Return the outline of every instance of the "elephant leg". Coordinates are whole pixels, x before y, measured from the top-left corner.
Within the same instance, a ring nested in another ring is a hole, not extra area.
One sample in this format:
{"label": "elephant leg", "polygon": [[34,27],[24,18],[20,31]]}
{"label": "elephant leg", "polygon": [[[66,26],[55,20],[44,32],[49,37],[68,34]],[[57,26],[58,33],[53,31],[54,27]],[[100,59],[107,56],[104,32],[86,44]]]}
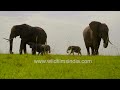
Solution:
{"label": "elephant leg", "polygon": [[36,55],[36,50],[32,49],[32,55]]}
{"label": "elephant leg", "polygon": [[96,55],[96,50],[95,48],[94,55]]}
{"label": "elephant leg", "polygon": [[98,39],[98,41],[94,43],[94,49],[95,55],[98,55],[100,53],[98,52],[99,48],[101,39]]}
{"label": "elephant leg", "polygon": [[73,50],[73,54],[74,56],[74,52]]}
{"label": "elephant leg", "polygon": [[22,54],[22,49],[20,44],[19,54]]}
{"label": "elephant leg", "polygon": [[99,53],[97,49],[97,54],[95,55],[99,55]]}
{"label": "elephant leg", "polygon": [[72,49],[70,53],[69,55],[71,55],[72,51]]}
{"label": "elephant leg", "polygon": [[50,49],[49,48],[48,53],[50,53]]}
{"label": "elephant leg", "polygon": [[43,52],[41,52],[42,57],[43,56]]}
{"label": "elephant leg", "polygon": [[96,55],[100,54],[98,53],[99,45],[96,45],[95,50],[95,55]]}
{"label": "elephant leg", "polygon": [[99,50],[98,52],[99,48],[100,43],[99,43],[97,48],[96,51],[96,55],[99,55]]}
{"label": "elephant leg", "polygon": [[22,51],[24,47],[23,41],[21,40],[20,46],[19,53],[22,54]]}
{"label": "elephant leg", "polygon": [[46,54],[48,54],[48,51],[46,51]]}
{"label": "elephant leg", "polygon": [[86,47],[87,51],[87,55],[90,55],[89,47]]}
{"label": "elephant leg", "polygon": [[45,51],[43,51],[43,55],[45,55]]}
{"label": "elephant leg", "polygon": [[74,50],[71,50],[71,54],[72,52],[74,56]]}
{"label": "elephant leg", "polygon": [[42,51],[42,55],[45,55],[45,47]]}
{"label": "elephant leg", "polygon": [[47,51],[44,51],[44,55],[47,54]]}
{"label": "elephant leg", "polygon": [[99,55],[98,50],[97,48],[95,51],[95,55]]}
{"label": "elephant leg", "polygon": [[95,51],[93,47],[91,47],[92,56],[93,55],[95,55]]}
{"label": "elephant leg", "polygon": [[71,55],[71,52],[68,54]]}
{"label": "elephant leg", "polygon": [[36,55],[36,52],[34,51],[33,50],[32,55]]}
{"label": "elephant leg", "polygon": [[40,53],[41,52],[38,52],[38,56]]}
{"label": "elephant leg", "polygon": [[81,56],[81,52],[79,52],[80,54]]}
{"label": "elephant leg", "polygon": [[24,44],[24,54],[26,54],[27,53],[26,48],[26,44]]}

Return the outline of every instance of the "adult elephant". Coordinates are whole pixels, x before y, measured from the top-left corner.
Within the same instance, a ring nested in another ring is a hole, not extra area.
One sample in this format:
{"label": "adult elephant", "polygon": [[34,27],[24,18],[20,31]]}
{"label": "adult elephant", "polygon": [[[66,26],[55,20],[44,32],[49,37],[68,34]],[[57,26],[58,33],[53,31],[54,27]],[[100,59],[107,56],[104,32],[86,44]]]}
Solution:
{"label": "adult elephant", "polygon": [[14,53],[12,51],[13,43],[13,39],[18,36],[20,36],[21,40],[20,46],[19,53],[22,54],[22,51],[23,49],[25,54],[26,52],[26,44],[28,44],[28,42],[33,42],[39,44],[45,44],[47,41],[47,34],[46,33],[42,28],[38,27],[33,27],[27,24],[22,24],[20,25],[16,25],[12,27],[11,32],[9,37],[10,45],[10,54]]}
{"label": "adult elephant", "polygon": [[109,41],[111,43],[109,40],[109,35],[108,34],[109,30],[108,26],[104,23],[103,23],[96,21],[92,21],[89,25],[89,26],[85,28],[83,32],[83,36],[85,44],[87,50],[87,54],[90,55],[89,47],[90,48],[91,46],[92,55],[98,55],[99,54],[98,50],[100,45],[101,39],[103,39],[103,47],[106,48],[107,48]]}

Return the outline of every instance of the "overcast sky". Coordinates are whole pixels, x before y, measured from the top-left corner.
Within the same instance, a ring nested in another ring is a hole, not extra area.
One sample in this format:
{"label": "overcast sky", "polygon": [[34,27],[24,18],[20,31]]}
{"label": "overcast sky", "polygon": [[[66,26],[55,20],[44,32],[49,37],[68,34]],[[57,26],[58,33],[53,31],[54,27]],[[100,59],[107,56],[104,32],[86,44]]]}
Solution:
{"label": "overcast sky", "polygon": [[[9,53],[9,43],[5,40],[2,38],[9,38],[9,36],[12,26],[21,24],[25,23],[30,25],[33,26],[38,26],[44,29],[46,32],[48,36],[47,42],[51,47],[53,55],[54,54],[66,54],[66,50],[68,46],[72,45],[76,45],[81,47],[82,51],[81,50],[82,54],[86,55],[87,53],[83,39],[83,30],[88,26],[91,21],[99,21],[108,25],[109,29],[109,35],[111,42],[115,45],[108,45],[108,48],[104,49],[103,46],[103,41],[101,41],[101,44],[99,50],[100,55],[119,55],[120,53],[120,11],[0,11],[0,52],[3,53]],[[19,53],[20,42],[20,38],[18,37],[14,39],[13,48],[13,52],[15,53]],[[28,45],[27,48],[27,50],[30,54],[31,50]]]}

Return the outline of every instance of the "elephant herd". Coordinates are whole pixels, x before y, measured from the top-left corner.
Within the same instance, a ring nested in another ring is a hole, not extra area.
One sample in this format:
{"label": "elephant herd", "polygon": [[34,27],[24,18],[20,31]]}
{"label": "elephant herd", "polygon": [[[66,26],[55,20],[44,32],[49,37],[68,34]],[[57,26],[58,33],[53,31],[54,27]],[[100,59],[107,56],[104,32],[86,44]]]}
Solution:
{"label": "elephant herd", "polygon": [[[28,53],[26,51],[26,45],[27,43],[30,47],[32,51],[32,54],[36,54],[36,52],[37,52],[42,55],[46,53],[50,53],[50,47],[51,46],[47,45],[47,35],[46,33],[42,28],[38,27],[34,27],[27,24],[22,24],[20,25],[16,25],[12,27],[10,35],[8,41],[9,39],[10,45],[10,51],[9,49],[10,54],[13,54],[12,50],[13,46],[13,39],[18,36],[20,36],[21,40],[19,52],[21,55],[24,50],[24,54]],[[109,41],[109,30],[108,26],[104,23],[102,23],[97,21],[93,21],[91,22],[90,22],[88,26],[83,30],[83,35],[84,41],[87,51],[87,55],[99,55],[99,52],[98,52],[101,40],[102,38],[103,40],[103,47],[107,49],[108,43],[112,43]],[[81,55],[81,48],[78,46],[69,46],[67,50],[67,54],[69,50],[71,50],[70,54],[75,52]],[[91,49],[91,54],[90,51],[90,47]]]}

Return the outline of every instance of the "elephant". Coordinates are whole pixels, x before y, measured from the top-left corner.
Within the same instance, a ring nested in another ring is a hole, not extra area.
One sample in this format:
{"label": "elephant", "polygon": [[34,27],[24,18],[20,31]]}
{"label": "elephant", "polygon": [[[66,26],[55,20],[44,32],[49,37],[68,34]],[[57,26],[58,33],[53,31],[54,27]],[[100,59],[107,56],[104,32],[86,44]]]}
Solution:
{"label": "elephant", "polygon": [[47,54],[52,52],[51,51],[50,45],[42,45],[42,47],[44,48],[44,52]]}
{"label": "elephant", "polygon": [[98,52],[101,40],[102,38],[103,40],[103,47],[106,48],[108,47],[108,43],[111,43],[109,39],[109,35],[108,32],[109,34],[109,29],[107,25],[104,23],[102,23],[98,21],[92,21],[88,24],[90,25],[88,26],[84,29],[83,34],[84,41],[87,51],[87,55],[90,55],[89,47],[90,49],[91,47],[91,55],[95,55],[99,55],[99,52]]}
{"label": "elephant", "polygon": [[73,54],[74,56],[74,52],[78,53],[79,56],[79,54],[82,55],[81,52],[81,48],[78,46],[69,46],[67,50],[67,54],[68,53],[70,53],[68,51],[71,50],[70,54],[70,56],[72,52]]}
{"label": "elephant", "polygon": [[46,44],[47,42],[47,35],[45,31],[40,27],[34,27],[27,24],[23,24],[19,25],[15,25],[11,28],[11,32],[9,37],[10,45],[10,51],[9,49],[10,54],[14,53],[12,51],[13,43],[13,39],[17,37],[18,36],[20,36],[21,40],[20,46],[19,53],[22,54],[22,50],[24,50],[24,54],[26,54],[27,53],[26,48],[26,44],[28,44],[28,42],[33,42],[39,44]]}
{"label": "elephant", "polygon": [[48,45],[38,44],[31,42],[30,42],[27,44],[31,47],[29,48],[32,48],[32,54],[33,54],[37,51],[39,56],[40,52],[41,54],[42,55],[47,53],[48,55],[48,51],[50,54],[50,46]]}
{"label": "elephant", "polygon": [[42,47],[42,44],[38,44],[31,42],[30,42],[27,44],[31,47],[29,48],[32,48],[32,53],[34,56],[37,51],[39,56],[40,52],[42,56],[44,53],[44,47]]}

